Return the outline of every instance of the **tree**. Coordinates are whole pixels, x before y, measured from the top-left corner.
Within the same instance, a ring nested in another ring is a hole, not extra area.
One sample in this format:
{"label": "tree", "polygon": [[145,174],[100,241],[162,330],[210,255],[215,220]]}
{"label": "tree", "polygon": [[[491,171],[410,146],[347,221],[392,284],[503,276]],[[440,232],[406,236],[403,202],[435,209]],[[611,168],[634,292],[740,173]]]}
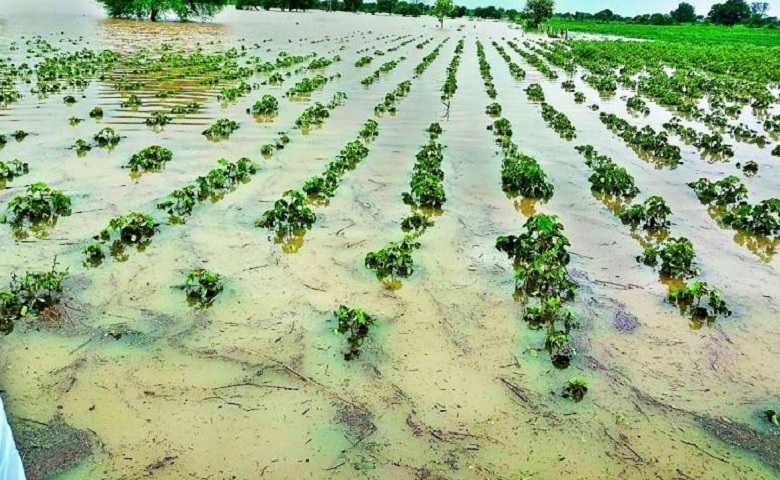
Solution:
{"label": "tree", "polygon": [[696,21],[696,17],[695,8],[691,4],[683,2],[684,3],[680,3],[678,7],[670,13],[670,15],[676,23],[693,23]]}
{"label": "tree", "polygon": [[751,10],[747,3],[743,0],[727,0],[725,3],[712,5],[709,15],[712,23],[730,26],[740,23],[748,19],[751,15]]}
{"label": "tree", "polygon": [[362,10],[363,2],[362,0],[343,0],[344,11],[354,12]]}
{"label": "tree", "polygon": [[445,16],[451,16],[453,12],[454,8],[453,0],[436,0],[433,10],[434,16],[438,19],[440,24],[440,28],[443,28],[443,24]]}
{"label": "tree", "polygon": [[129,18],[133,17],[141,19],[148,18],[152,21],[158,21],[161,16],[171,12],[184,21],[194,18],[209,18],[221,11],[229,0],[97,0],[102,4],[110,16],[116,18]]}
{"label": "tree", "polygon": [[605,9],[605,10],[598,12],[594,14],[594,18],[601,21],[609,21],[613,20],[614,16],[614,13],[609,9]]}
{"label": "tree", "polygon": [[750,6],[751,12],[754,16],[759,15],[763,18],[766,14],[770,7],[769,3],[765,2],[753,2]]}
{"label": "tree", "polygon": [[534,27],[538,27],[544,20],[548,19],[553,15],[554,7],[554,0],[527,0],[525,11],[527,15],[531,17]]}
{"label": "tree", "polygon": [[384,12],[390,14],[392,14],[397,0],[377,0],[377,12]]}

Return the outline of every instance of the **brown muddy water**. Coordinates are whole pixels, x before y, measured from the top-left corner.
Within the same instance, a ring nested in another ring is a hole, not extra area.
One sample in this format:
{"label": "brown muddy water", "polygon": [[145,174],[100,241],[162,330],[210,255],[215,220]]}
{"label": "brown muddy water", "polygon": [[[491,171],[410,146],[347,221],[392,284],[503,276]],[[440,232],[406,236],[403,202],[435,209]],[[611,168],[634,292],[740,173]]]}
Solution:
{"label": "brown muddy water", "polygon": [[[0,391],[13,421],[31,478],[370,479],[780,479],[779,435],[759,415],[763,408],[780,408],[780,325],[780,275],[774,254],[756,254],[716,224],[685,183],[702,176],[716,177],[735,172],[734,161],[756,158],[761,173],[746,181],[755,201],[776,194],[779,168],[766,152],[738,142],[733,163],[707,163],[688,147],[677,170],[657,170],[604,128],[588,104],[628,117],[621,96],[605,100],[575,76],[589,101],[583,105],[544,77],[509,49],[511,57],[530,74],[516,82],[489,42],[522,37],[503,23],[450,21],[439,31],[434,20],[343,14],[226,11],[208,24],[157,24],[109,20],[90,2],[4,0],[0,12],[0,56],[14,63],[38,63],[24,43],[38,34],[58,49],[109,49],[126,53],[167,43],[178,49],[240,47],[271,61],[281,51],[343,57],[322,73],[342,75],[311,96],[324,103],[338,90],[349,97],[321,127],[304,136],[291,125],[309,102],[293,102],[280,97],[302,74],[295,74],[281,87],[263,86],[234,102],[222,103],[214,90],[191,82],[158,85],[140,93],[146,103],[136,111],[118,106],[123,99],[110,82],[92,81],[84,92],[69,90],[41,99],[19,84],[23,99],[0,111],[0,134],[22,129],[33,135],[0,149],[0,160],[18,158],[30,164],[30,173],[7,184],[0,197],[3,206],[30,183],[41,181],[72,196],[74,214],[60,219],[44,238],[18,239],[5,224],[0,227],[0,278],[4,287],[12,272],[46,269],[54,257],[69,270],[63,320],[21,322],[0,343]],[[623,224],[590,192],[587,167],[572,146],[590,143],[634,174],[643,196],[660,193],[673,207],[673,232],[693,240],[704,279],[720,288],[735,316],[695,330],[665,299],[667,289],[655,273],[634,261],[641,249]],[[543,349],[544,333],[529,330],[514,299],[511,265],[494,247],[497,235],[517,234],[532,210],[559,215],[573,246],[572,272],[581,286],[574,307],[584,326],[575,333],[578,355],[568,370],[553,369]],[[404,80],[413,80],[410,96],[399,101],[399,114],[378,119],[380,136],[328,205],[314,207],[319,219],[296,254],[285,253],[254,221],[278,197],[320,171],[356,133],[386,93]],[[426,126],[441,121],[447,204],[415,254],[415,273],[397,291],[386,290],[363,265],[365,254],[399,238],[399,221],[410,211],[402,200]],[[508,199],[501,190],[500,162],[484,110],[489,101],[479,75],[475,39],[483,41],[501,103],[521,149],[537,159],[557,188],[553,199],[541,206]],[[153,206],[169,192],[208,172],[222,156],[234,161],[243,155],[259,162],[259,173],[218,202],[199,205],[186,225],[168,225]],[[133,210],[151,213],[164,224],[144,252],[130,251],[128,260],[85,270],[80,249],[112,218]],[[333,334],[332,311],[340,304],[369,309],[380,321],[358,360],[343,360],[343,339]],[[194,266],[224,274],[227,287],[210,309],[192,310],[176,286]],[[523,88],[540,82],[551,104],[568,115],[579,131],[577,141],[564,142],[541,119],[538,106],[527,101]],[[132,154],[155,143],[172,149],[174,158],[162,172],[131,178],[122,166]],[[156,131],[143,124],[148,112],[194,99],[205,107]],[[466,39],[456,93],[447,114],[438,94],[458,39]],[[124,137],[112,151],[96,148],[80,158],[69,146],[107,125]],[[280,114],[271,122],[257,122],[244,111],[267,92],[280,98]],[[209,142],[199,133],[219,117],[237,120],[242,127],[225,142]],[[589,381],[589,395],[578,405],[560,397],[561,386],[575,375]],[[417,39],[361,68],[353,67],[361,49],[391,48],[408,35]],[[368,89],[359,81],[387,60],[408,57]],[[273,141],[279,131],[290,131],[291,144],[264,161],[259,146]],[[30,437],[29,426],[63,426],[78,430],[69,437]],[[418,80],[412,70],[424,55],[449,36],[438,58]],[[661,126],[672,114],[656,106],[651,116],[638,122]],[[170,99],[155,99],[156,89],[182,88]],[[106,111],[100,122],[87,117],[95,105]],[[72,107],[61,101],[69,92],[78,98]],[[67,123],[71,115],[87,119],[75,127]],[[434,39],[421,50],[414,45],[429,36]],[[54,453],[42,456],[37,441]]]}

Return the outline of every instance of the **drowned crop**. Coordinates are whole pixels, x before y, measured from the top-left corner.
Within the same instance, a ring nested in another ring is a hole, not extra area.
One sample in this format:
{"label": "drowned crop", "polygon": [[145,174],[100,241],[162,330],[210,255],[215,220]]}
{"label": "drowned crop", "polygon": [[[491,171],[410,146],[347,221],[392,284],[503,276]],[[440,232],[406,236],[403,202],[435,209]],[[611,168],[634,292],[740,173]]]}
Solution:
{"label": "drowned crop", "polygon": [[697,181],[688,183],[688,186],[693,189],[698,199],[705,204],[726,205],[734,204],[746,198],[748,190],[738,177],[734,176],[729,176],[714,182],[702,177]]}
{"label": "drowned crop", "polygon": [[668,218],[671,214],[671,210],[668,206],[663,198],[659,196],[651,196],[642,203],[629,207],[620,214],[620,218],[623,223],[641,227],[647,230],[656,230],[665,229],[670,226],[670,222]]}
{"label": "drowned crop", "polygon": [[223,118],[218,120],[207,129],[201,133],[209,139],[209,140],[216,141],[227,139],[234,132],[239,128],[239,124],[235,121]]}
{"label": "drowned crop", "polygon": [[271,95],[266,94],[251,107],[252,108],[247,109],[247,113],[256,116],[266,116],[277,115],[279,107],[277,99]]}
{"label": "drowned crop", "polygon": [[721,298],[720,291],[716,288],[710,287],[707,282],[695,281],[694,283],[674,290],[669,294],[669,300],[678,306],[683,315],[689,315],[693,321],[712,323],[718,316],[729,317],[732,313],[725,301]]}
{"label": "drowned crop", "polygon": [[542,117],[563,139],[570,140],[576,137],[576,130],[575,128],[566,115],[558,111],[553,107],[546,103],[542,103]]}
{"label": "drowned crop", "polygon": [[533,102],[545,102],[545,96],[541,85],[537,84],[532,84],[524,90],[527,94],[529,100]]}
{"label": "drowned crop", "polygon": [[503,191],[513,195],[519,194],[526,198],[547,200],[552,197],[554,190],[554,186],[548,180],[546,174],[535,159],[522,153],[508,153],[502,161],[502,169],[501,174]]}
{"label": "drowned crop", "polygon": [[420,248],[420,243],[415,241],[413,237],[409,236],[405,236],[403,240],[398,242],[392,242],[384,248],[377,251],[368,253],[365,258],[365,266],[370,269],[375,271],[378,278],[382,279],[389,277],[393,279],[399,278],[405,278],[411,276],[414,271],[414,263],[412,255],[413,251]]}
{"label": "drowned crop", "polygon": [[275,202],[272,208],[263,213],[261,217],[256,221],[256,226],[268,229],[275,232],[278,236],[283,237],[298,235],[312,227],[316,220],[316,215],[306,204],[306,198],[301,192],[290,190],[284,193],[280,199]]}
{"label": "drowned crop", "polygon": [[368,336],[371,328],[376,324],[376,319],[364,310],[349,308],[341,304],[334,313],[338,324],[333,333],[335,333],[347,336],[347,350],[344,354],[344,358],[349,361],[358,357],[365,340]]}
{"label": "drowned crop", "polygon": [[752,205],[746,202],[740,202],[733,210],[722,213],[719,220],[726,226],[733,229],[750,234],[767,236],[780,234],[780,198],[770,198],[759,202],[758,204]]}
{"label": "drowned crop", "polygon": [[15,229],[22,229],[27,221],[32,227],[45,226],[53,226],[60,216],[71,216],[71,198],[61,191],[51,189],[46,183],[39,182],[28,186],[25,194],[14,197],[7,205],[8,215],[0,215],[0,223],[9,222]]}
{"label": "drowned crop", "polygon": [[679,237],[675,238],[670,238],[659,247],[648,247],[639,259],[648,266],[656,266],[660,258],[661,265],[659,269],[661,273],[671,278],[682,279],[690,278],[699,274],[699,270],[693,266],[695,255],[693,244],[686,237]]}
{"label": "drowned crop", "polygon": [[63,284],[68,275],[68,269],[62,270],[57,269],[56,258],[50,271],[28,271],[22,276],[17,276],[15,272],[11,274],[11,280],[7,290],[0,290],[0,333],[9,334],[12,330],[14,321],[27,316],[37,316],[43,314],[49,309],[59,304],[62,300]]}
{"label": "drowned crop", "polygon": [[570,399],[577,403],[583,400],[588,390],[587,382],[583,379],[577,377],[568,379],[566,386],[564,388],[562,396],[565,398]]}
{"label": "drowned crop", "polygon": [[498,117],[500,116],[502,112],[502,108],[500,104],[496,103],[490,103],[486,108],[486,114],[487,114],[493,117]]}
{"label": "drowned crop", "polygon": [[121,138],[111,127],[105,127],[95,134],[93,136],[93,140],[99,147],[103,147],[112,148],[118,144]]}
{"label": "drowned crop", "polygon": [[444,173],[441,167],[443,160],[443,149],[442,145],[432,140],[417,153],[416,160],[410,184],[410,191],[403,193],[403,199],[406,204],[421,208],[440,209],[446,200],[443,184]]}
{"label": "drowned crop", "polygon": [[0,161],[0,186],[3,186],[6,182],[14,179],[15,178],[29,173],[29,166],[28,164],[17,159],[6,161]]}
{"label": "drowned crop", "polygon": [[173,157],[173,153],[168,149],[160,146],[155,145],[146,148],[135,154],[129,160],[128,166],[133,172],[146,171],[158,171],[162,169],[167,162],[171,161]]}
{"label": "drowned crop", "polygon": [[211,305],[216,298],[224,289],[224,281],[220,275],[201,268],[197,268],[190,271],[187,276],[183,285],[179,287],[185,292],[187,299],[191,306],[196,306],[202,308]]}

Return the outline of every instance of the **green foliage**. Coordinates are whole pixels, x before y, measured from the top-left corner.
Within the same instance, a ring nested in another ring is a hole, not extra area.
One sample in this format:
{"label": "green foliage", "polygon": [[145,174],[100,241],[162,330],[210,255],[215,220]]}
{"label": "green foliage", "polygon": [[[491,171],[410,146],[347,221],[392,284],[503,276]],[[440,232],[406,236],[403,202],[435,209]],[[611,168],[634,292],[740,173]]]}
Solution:
{"label": "green foliage", "polygon": [[500,118],[495,120],[490,128],[494,135],[498,137],[512,137],[513,133],[512,127],[510,122],[505,118]]}
{"label": "green foliage", "polygon": [[199,111],[201,107],[201,104],[193,101],[183,105],[179,104],[172,107],[170,113],[176,115],[182,115],[195,113]]}
{"label": "green foliage", "polygon": [[172,121],[172,117],[166,113],[161,111],[155,111],[150,114],[145,120],[145,125],[152,127],[160,127],[164,126],[168,124]]}
{"label": "green foliage", "polygon": [[620,218],[623,223],[641,227],[648,230],[656,230],[665,229],[670,226],[670,222],[668,218],[671,214],[671,210],[668,206],[663,198],[659,196],[651,196],[642,203],[630,207],[620,214]]}
{"label": "green foliage", "polygon": [[535,102],[545,102],[545,97],[544,92],[541,85],[535,83],[530,85],[524,90],[527,94],[529,100]]}
{"label": "green foliage", "polygon": [[118,240],[125,244],[143,244],[149,241],[153,236],[157,228],[155,223],[152,217],[146,214],[138,212],[131,212],[126,215],[114,218],[109,221],[108,227],[101,231],[98,238],[104,242],[109,241],[115,233],[118,237]]}
{"label": "green foliage", "polygon": [[683,237],[669,239],[658,248],[648,246],[640,260],[644,263],[651,266],[657,265],[659,257],[661,262],[660,272],[665,275],[672,278],[683,279],[689,278],[698,275],[699,271],[693,264],[695,253],[693,245],[687,238]]}
{"label": "green foliage", "polygon": [[148,18],[153,21],[157,21],[170,12],[183,21],[195,18],[202,19],[209,18],[218,13],[228,4],[228,0],[99,0],[106,10],[109,16],[116,18],[136,18],[141,19]]}
{"label": "green foliage", "polygon": [[746,202],[742,202],[736,206],[733,210],[724,212],[720,217],[720,221],[727,227],[747,233],[757,235],[775,235],[780,233],[780,198],[772,198],[761,201],[757,205],[752,205]]}
{"label": "green foliage", "polygon": [[502,236],[497,239],[496,248],[505,253],[514,260],[516,291],[528,297],[547,299],[555,297],[566,299],[572,298],[578,286],[570,278],[566,268],[571,259],[567,249],[570,245],[568,238],[563,234],[563,226],[554,215],[539,214],[529,218],[524,226],[525,232],[517,236]]}
{"label": "green foliage", "polygon": [[359,68],[367,65],[373,61],[373,57],[369,56],[361,56],[355,63],[355,67]]}
{"label": "green foliage", "polygon": [[218,120],[207,129],[201,133],[209,139],[209,140],[216,141],[227,139],[234,132],[239,128],[239,124],[235,121],[223,118]]}
{"label": "green foliage", "polygon": [[256,116],[261,116],[259,115],[268,116],[278,114],[279,105],[277,99],[271,95],[266,94],[249,109],[247,109],[247,113]]}
{"label": "green foliage", "polygon": [[201,268],[197,268],[190,271],[187,276],[184,284],[180,286],[184,291],[190,304],[199,307],[205,307],[211,305],[215,299],[224,289],[224,281],[220,275]]}
{"label": "green foliage", "polygon": [[42,224],[53,225],[60,216],[71,216],[71,199],[61,191],[51,189],[44,183],[40,182],[29,185],[26,190],[26,194],[14,197],[7,205],[8,217],[0,217],[3,222],[8,221],[14,228],[23,228],[25,221],[33,225]]}
{"label": "green foliage", "polygon": [[702,177],[697,181],[686,184],[692,188],[700,201],[705,204],[727,205],[731,205],[745,199],[748,193],[747,188],[737,176],[729,176],[714,182]]}
{"label": "green foliage", "polygon": [[125,100],[120,104],[121,108],[136,108],[140,107],[143,103],[141,98],[134,94],[131,94],[129,98]]}
{"label": "green foliage", "polygon": [[173,153],[168,149],[160,146],[155,145],[145,148],[131,157],[128,166],[133,172],[142,171],[158,171],[162,169],[167,162],[171,161],[173,157]]}
{"label": "green foliage", "polygon": [[772,409],[764,410],[763,415],[767,422],[776,427],[780,427],[780,422],[777,411]]}
{"label": "green foliage", "polygon": [[567,140],[570,140],[576,137],[576,130],[575,128],[566,115],[558,111],[553,107],[546,103],[542,103],[542,117],[561,137]]}
{"label": "green foliage", "polygon": [[411,233],[414,237],[418,237],[424,233],[427,228],[434,226],[434,222],[427,216],[418,212],[415,212],[402,220],[401,225],[402,230],[407,233]]}
{"label": "green foliage", "polygon": [[5,182],[26,174],[29,173],[29,166],[28,164],[17,159],[6,161],[0,161],[0,186],[4,185]]}
{"label": "green foliage", "polygon": [[542,22],[552,17],[554,9],[554,0],[526,0],[525,13],[531,18],[534,27],[538,27]]}
{"label": "green foliage", "polygon": [[91,118],[99,119],[103,117],[104,115],[103,109],[100,107],[95,107],[90,111],[89,116]]}
{"label": "green foliage", "polygon": [[502,170],[501,174],[503,191],[515,195],[519,194],[526,198],[535,199],[542,199],[546,200],[551,198],[554,192],[554,186],[549,182],[545,173],[535,159],[522,153],[517,152],[507,154],[502,162]]}
{"label": "green foliage", "polygon": [[347,340],[348,348],[344,355],[345,360],[351,360],[359,357],[361,347],[368,336],[370,328],[376,324],[376,319],[372,317],[369,313],[361,309],[352,309],[341,304],[333,314],[338,322],[338,326],[334,329],[334,333],[347,335]]}
{"label": "green foliage", "polygon": [[678,306],[683,315],[690,315],[693,320],[700,321],[713,322],[718,316],[729,317],[732,313],[725,302],[721,297],[719,290],[708,285],[707,282],[696,281],[691,285],[687,285],[678,289],[673,290],[669,295],[669,300]]}
{"label": "green foliage", "polygon": [[443,130],[441,126],[438,122],[433,122],[425,131],[429,133],[430,138],[433,140],[443,133]]}
{"label": "green foliage", "polygon": [[593,172],[589,178],[594,191],[605,194],[623,197],[632,197],[638,194],[639,190],[635,185],[634,178],[624,168],[617,165],[609,159],[606,159],[601,161],[592,163],[593,168]]}
{"label": "green foliage", "polygon": [[487,114],[493,117],[498,117],[500,116],[502,112],[502,108],[500,104],[496,103],[492,103],[486,107],[486,114]]}
{"label": "green foliage", "polygon": [[95,134],[93,135],[93,139],[98,146],[112,148],[119,143],[121,137],[115,132],[113,128],[109,127],[105,127]]}
{"label": "green foliage", "polygon": [[569,378],[567,384],[564,388],[563,393],[563,397],[574,401],[578,403],[583,400],[588,390],[587,382],[583,379],[574,377],[576,378]]}
{"label": "green foliage", "polygon": [[306,205],[306,198],[301,192],[291,190],[285,192],[280,199],[275,202],[273,207],[265,212],[256,222],[256,226],[268,229],[275,232],[280,236],[290,236],[299,234],[312,227],[316,220],[316,216],[312,210]]}
{"label": "green foliage", "polygon": [[310,95],[314,91],[323,87],[328,82],[328,78],[322,75],[317,75],[311,78],[305,77],[298,82],[285,93],[285,97],[292,98]]}
{"label": "green foliage", "polygon": [[414,241],[414,237],[410,236],[405,236],[403,240],[399,242],[392,242],[384,248],[375,252],[368,253],[365,258],[365,266],[370,269],[374,270],[380,280],[389,277],[394,279],[400,277],[405,278],[410,276],[414,270],[414,265],[412,252],[420,247],[420,243]]}
{"label": "green foliage", "polygon": [[359,134],[359,136],[365,140],[372,140],[376,138],[379,134],[378,127],[378,123],[372,119],[368,119],[363,126]]}
{"label": "green foliage", "polygon": [[68,269],[62,270],[57,269],[56,258],[50,271],[27,271],[21,278],[12,272],[8,290],[0,290],[0,333],[8,334],[13,328],[14,321],[26,316],[37,316],[43,313],[48,309],[57,305],[61,302],[64,282],[68,275]]}
{"label": "green foliage", "polygon": [[422,208],[440,209],[447,200],[442,182],[444,174],[441,168],[443,157],[443,149],[442,145],[432,140],[417,153],[416,160],[410,184],[410,192],[403,193],[403,199],[406,204]]}
{"label": "green foliage", "polygon": [[85,256],[84,265],[87,267],[96,267],[100,265],[105,258],[105,253],[103,249],[102,243],[96,241],[92,243],[85,246],[82,250],[82,252]]}

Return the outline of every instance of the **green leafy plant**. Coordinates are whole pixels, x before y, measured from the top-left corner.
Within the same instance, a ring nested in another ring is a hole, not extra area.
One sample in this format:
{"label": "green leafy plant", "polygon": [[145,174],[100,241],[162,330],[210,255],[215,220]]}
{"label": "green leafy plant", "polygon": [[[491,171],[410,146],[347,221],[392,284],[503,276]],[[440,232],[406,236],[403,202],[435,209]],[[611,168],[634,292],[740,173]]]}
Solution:
{"label": "green leafy plant", "polygon": [[648,230],[656,230],[665,229],[670,226],[670,222],[668,218],[671,214],[671,210],[668,206],[663,198],[659,196],[651,196],[642,203],[632,206],[628,208],[620,214],[620,218],[623,223],[641,227]]}
{"label": "green leafy plant", "polygon": [[82,252],[85,256],[84,265],[88,267],[96,267],[100,265],[104,261],[105,257],[105,253],[103,250],[103,245],[99,242],[94,242],[87,245],[82,249]]}
{"label": "green leafy plant", "polygon": [[93,135],[93,139],[98,146],[112,148],[118,144],[121,138],[111,127],[105,127],[95,134]]}
{"label": "green leafy plant", "polygon": [[746,186],[735,176],[729,176],[714,182],[702,177],[698,181],[687,183],[693,189],[698,199],[704,204],[729,205],[736,203],[746,198],[748,191]]}
{"label": "green leafy plant", "polygon": [[28,186],[25,194],[14,197],[7,205],[8,216],[0,216],[0,223],[9,222],[14,228],[23,228],[25,221],[33,225],[45,224],[53,225],[60,216],[71,216],[71,199],[61,191],[51,189],[46,183],[39,182]]}
{"label": "green leafy plant", "polygon": [[632,197],[638,194],[639,190],[635,185],[634,178],[624,168],[617,165],[610,160],[605,160],[593,164],[593,172],[589,178],[593,190],[604,194],[625,197]]}
{"label": "green leafy plant", "polygon": [[372,140],[376,138],[379,134],[378,127],[378,123],[372,119],[368,119],[363,126],[359,134],[359,136],[365,140]]}
{"label": "green leafy plant", "polygon": [[190,102],[183,105],[179,104],[171,108],[170,113],[177,115],[182,115],[195,113],[200,110],[201,104],[197,102]]}
{"label": "green leafy plant", "polygon": [[201,268],[197,268],[190,271],[187,276],[184,284],[179,287],[186,293],[189,304],[200,307],[205,307],[211,305],[215,299],[224,289],[224,281],[220,275]]}
{"label": "green leafy plant", "polygon": [[733,210],[722,213],[719,219],[726,226],[749,234],[766,236],[780,234],[780,198],[770,198],[759,202],[758,204],[752,205],[746,202],[740,202]]}
{"label": "green leafy plant", "polygon": [[525,90],[527,94],[529,100],[535,102],[545,102],[545,97],[544,92],[541,85],[535,83],[530,85]]}
{"label": "green leafy plant", "polygon": [[158,171],[162,169],[167,162],[171,161],[173,157],[173,153],[168,149],[160,146],[155,145],[146,148],[135,154],[129,160],[128,166],[133,172],[142,171]]}
{"label": "green leafy plant", "polygon": [[643,263],[652,266],[656,265],[659,258],[661,263],[660,272],[672,278],[684,279],[698,275],[699,271],[693,265],[695,254],[693,244],[686,237],[678,237],[669,239],[658,248],[652,247],[647,247],[643,255],[640,259]]}
{"label": "green leafy plant", "polygon": [[349,308],[341,304],[333,314],[339,323],[333,332],[343,335],[347,335],[347,342],[348,348],[344,355],[345,360],[351,360],[359,357],[361,348],[369,334],[370,328],[376,324],[376,319],[364,310]]}
{"label": "green leafy plant", "polygon": [[486,114],[487,114],[493,117],[498,117],[500,116],[502,112],[502,108],[500,104],[496,103],[490,103],[486,108]]}
{"label": "green leafy plant", "polygon": [[776,427],[780,427],[780,422],[777,411],[772,409],[764,410],[763,415],[767,422]]}
{"label": "green leafy plant", "polygon": [[141,98],[134,94],[131,94],[129,98],[123,101],[120,105],[123,108],[136,108],[140,107],[143,103]]}
{"label": "green leafy plant", "polygon": [[273,207],[265,212],[256,222],[256,226],[271,230],[282,236],[288,236],[298,234],[312,227],[316,220],[316,216],[312,210],[306,205],[306,197],[300,192],[292,190],[285,192],[280,199],[275,202]]}
{"label": "green leafy plant", "polygon": [[[68,269],[62,270],[57,269],[56,257],[50,271],[28,271],[21,277],[11,273],[11,279],[8,289],[0,291],[0,320],[10,322],[10,330],[13,326],[13,321],[26,316],[37,316],[43,314],[46,310],[59,304],[62,300],[63,284],[68,275]],[[4,333],[10,333],[8,328],[4,328]]]}
{"label": "green leafy plant", "polygon": [[365,258],[365,266],[375,271],[378,278],[383,279],[387,277],[396,278],[400,277],[405,278],[410,276],[414,271],[414,264],[412,252],[420,247],[420,242],[415,242],[413,236],[405,236],[403,240],[399,242],[392,242],[386,247],[375,252],[368,253]]}
{"label": "green leafy plant", "polygon": [[0,187],[7,181],[13,180],[15,178],[29,173],[29,166],[28,164],[17,159],[6,161],[0,161]]}
{"label": "green leafy plant", "polygon": [[569,378],[567,384],[564,388],[563,393],[563,397],[574,401],[578,403],[583,400],[588,391],[588,386],[587,382],[583,379],[574,377],[576,378]]}
{"label": "green leafy plant", "polygon": [[443,133],[443,130],[441,126],[438,122],[433,122],[426,130],[426,132],[428,132],[431,139],[435,139]]}
{"label": "green leafy plant", "polygon": [[110,220],[107,228],[103,229],[96,238],[105,242],[110,240],[113,234],[117,234],[120,242],[127,244],[134,244],[141,245],[146,243],[152,238],[156,231],[157,227],[152,217],[146,214],[138,212],[131,212],[127,214]]}
{"label": "green leafy plant", "polygon": [[502,162],[502,189],[506,192],[514,195],[519,194],[526,198],[547,200],[552,197],[554,190],[554,186],[549,182],[545,173],[536,160],[522,153],[514,153],[506,156]]}
{"label": "green leafy plant", "polygon": [[401,224],[401,228],[404,232],[409,233],[416,237],[418,237],[424,233],[427,228],[434,226],[434,222],[427,216],[418,212],[415,212],[402,220]]}
{"label": "green leafy plant", "polygon": [[279,109],[278,100],[271,95],[266,94],[251,107],[252,108],[247,109],[247,113],[256,116],[267,116],[276,115]]}
{"label": "green leafy plant", "polygon": [[89,116],[91,118],[99,119],[103,117],[104,115],[103,109],[100,107],[95,107],[90,111]]}
{"label": "green leafy plant", "polygon": [[168,124],[172,121],[172,117],[165,112],[159,111],[153,111],[145,120],[145,125],[152,127],[160,127],[164,126]]}
{"label": "green leafy plant", "polygon": [[669,300],[678,306],[683,315],[690,314],[692,319],[698,321],[702,321],[713,322],[718,316],[729,317],[732,313],[725,301],[721,298],[720,291],[716,288],[710,287],[707,282],[696,281],[691,284],[671,291],[669,295]]}
{"label": "green leafy plant", "polygon": [[223,118],[218,120],[207,129],[201,133],[210,140],[215,141],[226,139],[239,128],[239,124],[235,121]]}

